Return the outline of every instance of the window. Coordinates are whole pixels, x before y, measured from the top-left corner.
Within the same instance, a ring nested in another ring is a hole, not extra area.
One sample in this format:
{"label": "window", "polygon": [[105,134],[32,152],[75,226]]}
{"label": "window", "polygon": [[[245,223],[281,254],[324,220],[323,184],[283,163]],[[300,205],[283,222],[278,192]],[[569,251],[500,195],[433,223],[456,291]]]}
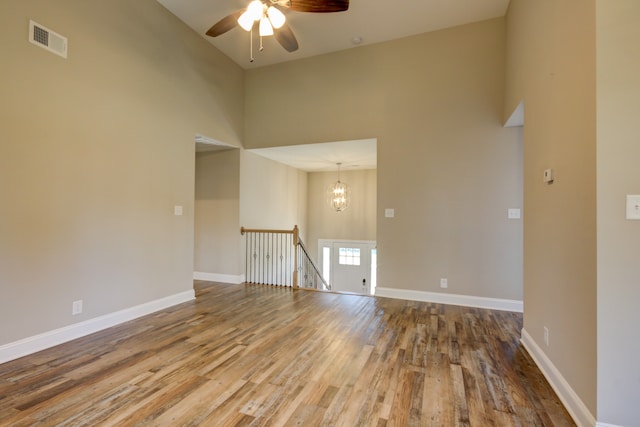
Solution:
{"label": "window", "polygon": [[339,265],[349,265],[360,266],[360,248],[339,248]]}
{"label": "window", "polygon": [[327,283],[330,283],[330,277],[331,255],[331,251],[330,247],[322,247],[322,259],[323,271],[322,273],[323,277]]}
{"label": "window", "polygon": [[371,295],[375,295],[375,290],[377,283],[377,248],[373,248],[375,249],[371,249],[371,280],[370,287]]}

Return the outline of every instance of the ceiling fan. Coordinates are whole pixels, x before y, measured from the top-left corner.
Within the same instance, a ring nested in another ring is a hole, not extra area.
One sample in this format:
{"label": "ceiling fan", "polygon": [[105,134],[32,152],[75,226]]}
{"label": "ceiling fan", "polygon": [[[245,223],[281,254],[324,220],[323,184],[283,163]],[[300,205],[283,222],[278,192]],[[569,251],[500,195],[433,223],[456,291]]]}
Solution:
{"label": "ceiling fan", "polygon": [[[289,52],[295,52],[298,48],[298,43],[291,29],[286,22],[286,18],[280,9],[287,9],[291,11],[315,13],[328,13],[346,11],[349,6],[349,0],[252,0],[247,7],[239,10],[223,18],[215,24],[205,33],[209,36],[216,37],[221,35],[240,25],[245,31],[252,32],[257,25],[260,37],[273,35],[283,48]],[[253,44],[251,44],[251,57],[249,61],[253,62]]]}

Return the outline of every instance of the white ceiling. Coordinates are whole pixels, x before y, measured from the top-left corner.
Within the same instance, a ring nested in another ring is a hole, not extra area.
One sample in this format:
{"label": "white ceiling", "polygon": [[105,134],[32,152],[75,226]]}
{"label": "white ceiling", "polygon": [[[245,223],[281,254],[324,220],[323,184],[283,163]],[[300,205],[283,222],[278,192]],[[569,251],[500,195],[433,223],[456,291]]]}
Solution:
{"label": "white ceiling", "polygon": [[357,47],[352,41],[354,37],[361,37],[363,46],[445,28],[502,16],[506,13],[509,0],[351,0],[349,10],[344,12],[324,14],[285,11],[287,22],[297,38],[300,47],[297,52],[288,53],[271,37],[264,37],[264,52],[254,51],[255,62],[249,63],[250,35],[238,27],[216,38],[206,37],[205,32],[220,19],[246,6],[250,0],[157,0],[165,7],[242,67],[246,69]]}
{"label": "white ceiling", "polygon": [[246,150],[256,154],[307,172],[337,171],[337,163],[341,163],[341,170],[377,169],[377,141],[373,139],[347,141],[289,146]]}
{"label": "white ceiling", "polygon": [[[290,166],[308,172],[332,171],[337,170],[337,163],[341,164],[341,170],[361,170],[377,168],[377,139],[372,139],[357,140],[276,147],[257,149],[249,149],[248,151],[261,156]],[[195,135],[196,153],[235,149],[239,148],[202,135]]]}

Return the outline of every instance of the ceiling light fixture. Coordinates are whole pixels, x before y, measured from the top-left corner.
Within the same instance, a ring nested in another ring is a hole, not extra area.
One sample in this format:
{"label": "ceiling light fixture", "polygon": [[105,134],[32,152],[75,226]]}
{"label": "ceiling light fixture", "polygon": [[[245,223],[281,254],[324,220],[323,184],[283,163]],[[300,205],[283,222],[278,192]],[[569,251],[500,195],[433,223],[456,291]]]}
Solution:
{"label": "ceiling light fixture", "polygon": [[241,28],[242,28],[246,31],[250,31],[254,25],[254,21],[251,15],[247,10],[239,17],[237,21]]}
{"label": "ceiling light fixture", "polygon": [[271,5],[267,10],[267,14],[270,21],[274,29],[279,29],[284,25],[286,21],[286,17],[281,11]]}
{"label": "ceiling light fixture", "polygon": [[296,12],[319,13],[345,12],[349,7],[349,0],[292,0],[251,0],[247,7],[236,11],[222,18],[206,31],[206,36],[217,37],[239,26],[250,33],[250,61],[253,62],[253,32],[255,27],[260,37],[260,48],[262,52],[262,37],[273,35],[277,42],[288,52],[296,52],[299,47],[294,33],[286,23],[286,18],[280,9],[285,9]]}
{"label": "ceiling light fixture", "polygon": [[346,183],[340,181],[340,169],[341,163],[336,163],[338,170],[338,180],[334,184],[330,185],[327,191],[327,201],[330,207],[337,212],[341,212],[345,210],[349,207],[351,197],[350,194],[350,189]]}
{"label": "ceiling light fixture", "polygon": [[259,22],[258,28],[260,39],[260,51],[263,51],[262,37],[274,35],[274,29],[279,29],[286,23],[286,17],[282,12],[273,6],[268,6],[260,0],[253,0],[246,9],[239,17],[236,22],[246,31],[251,33],[250,40],[250,62],[254,62],[253,53],[253,29],[256,22]]}
{"label": "ceiling light fixture", "polygon": [[247,9],[247,11],[253,19],[254,21],[258,21],[264,14],[265,5],[259,0],[253,0],[249,5]]}
{"label": "ceiling light fixture", "polygon": [[268,18],[269,17],[264,16],[260,19],[259,30],[259,34],[261,37],[266,36],[271,36],[275,33],[274,32],[273,28]]}

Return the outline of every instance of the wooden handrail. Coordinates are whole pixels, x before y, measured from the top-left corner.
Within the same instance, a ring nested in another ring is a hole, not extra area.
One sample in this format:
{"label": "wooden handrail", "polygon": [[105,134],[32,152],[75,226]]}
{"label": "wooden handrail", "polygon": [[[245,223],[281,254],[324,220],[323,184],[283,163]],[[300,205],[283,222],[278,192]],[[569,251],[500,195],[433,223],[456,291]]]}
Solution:
{"label": "wooden handrail", "polygon": [[240,230],[242,236],[246,233],[252,232],[257,233],[264,233],[285,234],[292,234],[296,235],[298,230],[297,224],[293,230],[284,230],[262,229],[253,229],[245,228],[243,225]]}
{"label": "wooden handrail", "polygon": [[[263,229],[251,229],[243,227],[242,225],[240,231],[242,236],[248,233],[254,233],[277,234],[292,234],[292,241],[294,249],[298,246],[299,240],[299,230],[296,224],[292,230]],[[298,267],[298,254],[296,250],[292,250],[293,258],[293,264],[295,267],[292,272],[292,284],[293,288],[299,288]]]}

